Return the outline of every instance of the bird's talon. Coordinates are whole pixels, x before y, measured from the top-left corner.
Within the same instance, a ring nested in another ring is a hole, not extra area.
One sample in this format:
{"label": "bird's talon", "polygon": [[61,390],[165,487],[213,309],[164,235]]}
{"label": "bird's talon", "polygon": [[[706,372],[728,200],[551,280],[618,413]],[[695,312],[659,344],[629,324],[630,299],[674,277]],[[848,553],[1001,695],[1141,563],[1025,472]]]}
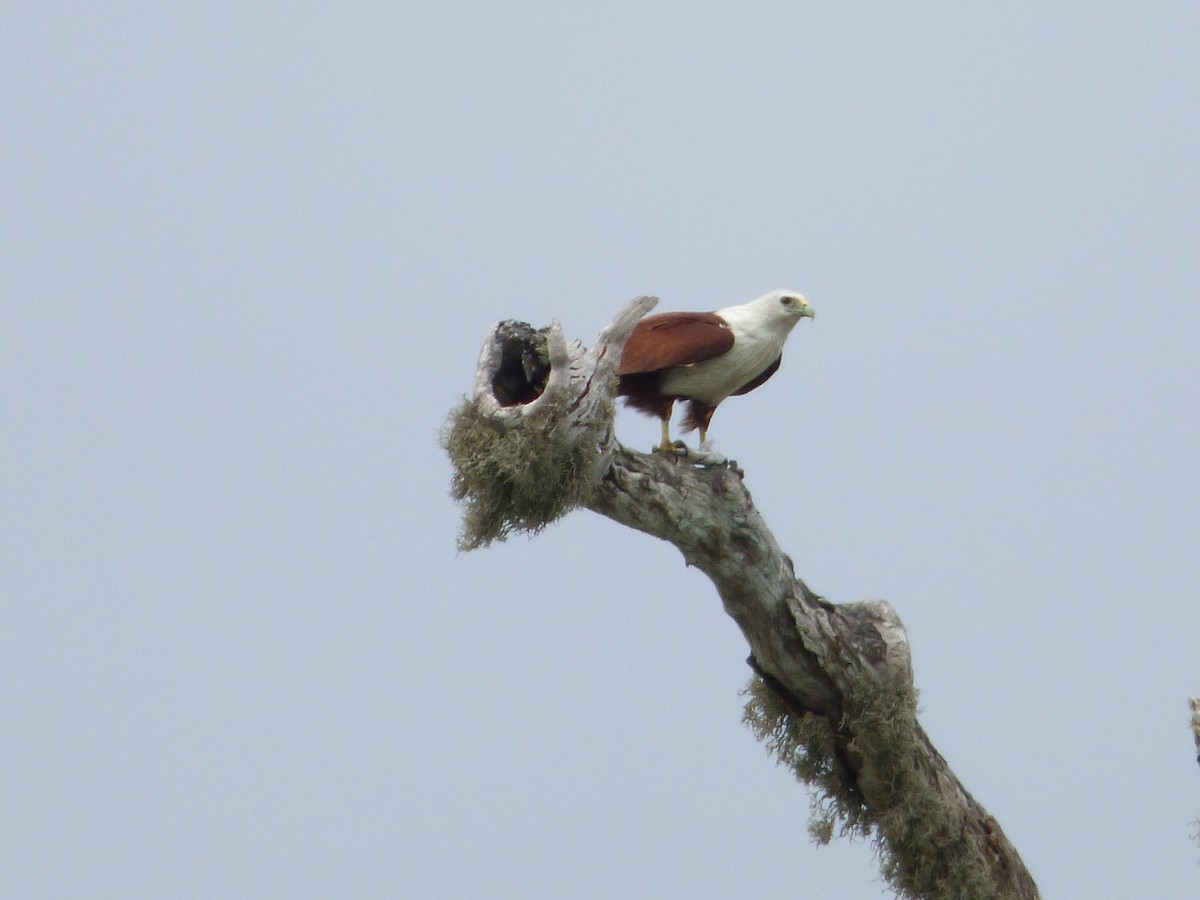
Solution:
{"label": "bird's talon", "polygon": [[669,455],[688,455],[690,452],[685,442],[681,440],[676,440],[671,442],[658,445],[652,448],[651,453],[661,453]]}

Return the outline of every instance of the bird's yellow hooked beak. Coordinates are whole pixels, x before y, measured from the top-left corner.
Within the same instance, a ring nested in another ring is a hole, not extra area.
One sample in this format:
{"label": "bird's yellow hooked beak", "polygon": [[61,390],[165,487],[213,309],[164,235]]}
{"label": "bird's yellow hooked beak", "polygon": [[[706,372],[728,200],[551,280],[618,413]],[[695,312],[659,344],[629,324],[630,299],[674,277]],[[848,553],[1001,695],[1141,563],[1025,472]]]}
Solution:
{"label": "bird's yellow hooked beak", "polygon": [[801,306],[800,317],[807,317],[811,319],[815,319],[815,311],[806,299],[801,301]]}

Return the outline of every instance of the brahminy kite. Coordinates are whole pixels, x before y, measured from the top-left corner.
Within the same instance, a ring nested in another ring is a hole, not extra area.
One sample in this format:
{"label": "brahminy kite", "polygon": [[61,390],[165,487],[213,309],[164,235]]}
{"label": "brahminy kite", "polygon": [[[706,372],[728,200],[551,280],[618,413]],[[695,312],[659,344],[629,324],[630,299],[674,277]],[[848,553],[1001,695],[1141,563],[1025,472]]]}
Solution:
{"label": "brahminy kite", "polygon": [[785,340],[800,319],[816,315],[805,297],[792,291],[775,290],[748,303],[711,312],[670,312],[647,317],[638,323],[625,346],[620,364],[618,393],[632,407],[662,421],[662,451],[672,453],[685,444],[670,441],[669,424],[674,402],[681,399],[689,403],[682,425],[685,432],[699,427],[701,450],[709,450],[707,432],[716,407],[729,396],[745,394],[766,382],[780,367]]}

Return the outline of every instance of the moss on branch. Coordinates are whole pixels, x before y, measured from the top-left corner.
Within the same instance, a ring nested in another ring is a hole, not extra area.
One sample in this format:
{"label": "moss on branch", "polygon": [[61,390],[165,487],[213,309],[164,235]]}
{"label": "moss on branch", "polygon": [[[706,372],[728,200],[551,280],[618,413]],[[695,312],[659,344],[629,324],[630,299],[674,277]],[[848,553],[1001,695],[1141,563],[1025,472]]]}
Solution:
{"label": "moss on branch", "polygon": [[461,550],[474,550],[518,532],[534,534],[575,508],[586,504],[594,489],[596,478],[596,449],[586,441],[562,441],[556,433],[560,417],[553,404],[522,422],[521,427],[510,428],[481,414],[468,399],[451,413],[440,439],[454,466],[451,488],[452,497],[465,504],[463,527],[458,544]]}
{"label": "moss on branch", "polygon": [[810,787],[810,834],[819,845],[828,843],[836,836],[869,838],[879,855],[881,872],[898,896],[926,900],[979,900],[995,896],[995,883],[985,851],[963,829],[957,807],[918,771],[917,723],[914,689],[908,685],[881,685],[864,679],[847,699],[842,721],[835,724],[819,714],[795,712],[777,690],[760,677],[755,677],[747,688],[744,721],[780,763],[790,768],[798,779]]}

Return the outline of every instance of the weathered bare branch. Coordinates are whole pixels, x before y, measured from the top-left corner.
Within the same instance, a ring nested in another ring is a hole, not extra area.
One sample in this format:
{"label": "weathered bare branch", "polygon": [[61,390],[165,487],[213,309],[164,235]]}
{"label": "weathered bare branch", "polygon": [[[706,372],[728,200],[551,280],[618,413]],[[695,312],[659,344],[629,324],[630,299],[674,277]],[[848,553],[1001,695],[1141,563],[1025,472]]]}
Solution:
{"label": "weathered bare branch", "polygon": [[1200,698],[1192,697],[1189,701],[1191,712],[1191,725],[1197,749],[1197,759],[1200,763]]}
{"label": "weathered bare branch", "polygon": [[814,791],[814,834],[826,841],[835,828],[872,837],[879,849],[884,875],[900,895],[921,898],[1037,898],[1037,887],[997,822],[967,792],[917,723],[910,648],[904,626],[890,605],[880,599],[834,605],[810,590],[795,574],[792,560],[781,550],[756,508],[737,466],[702,467],[664,454],[640,454],[619,446],[613,431],[614,397],[620,353],[634,325],[657,301],[640,297],[626,305],[590,350],[565,343],[557,323],[540,331],[511,321],[495,326],[481,353],[473,398],[455,413],[443,439],[456,465],[455,494],[469,505],[462,546],[478,546],[517,530],[534,531],[579,505],[677,546],[687,563],[705,571],[750,645],[753,678],[746,721]]}

